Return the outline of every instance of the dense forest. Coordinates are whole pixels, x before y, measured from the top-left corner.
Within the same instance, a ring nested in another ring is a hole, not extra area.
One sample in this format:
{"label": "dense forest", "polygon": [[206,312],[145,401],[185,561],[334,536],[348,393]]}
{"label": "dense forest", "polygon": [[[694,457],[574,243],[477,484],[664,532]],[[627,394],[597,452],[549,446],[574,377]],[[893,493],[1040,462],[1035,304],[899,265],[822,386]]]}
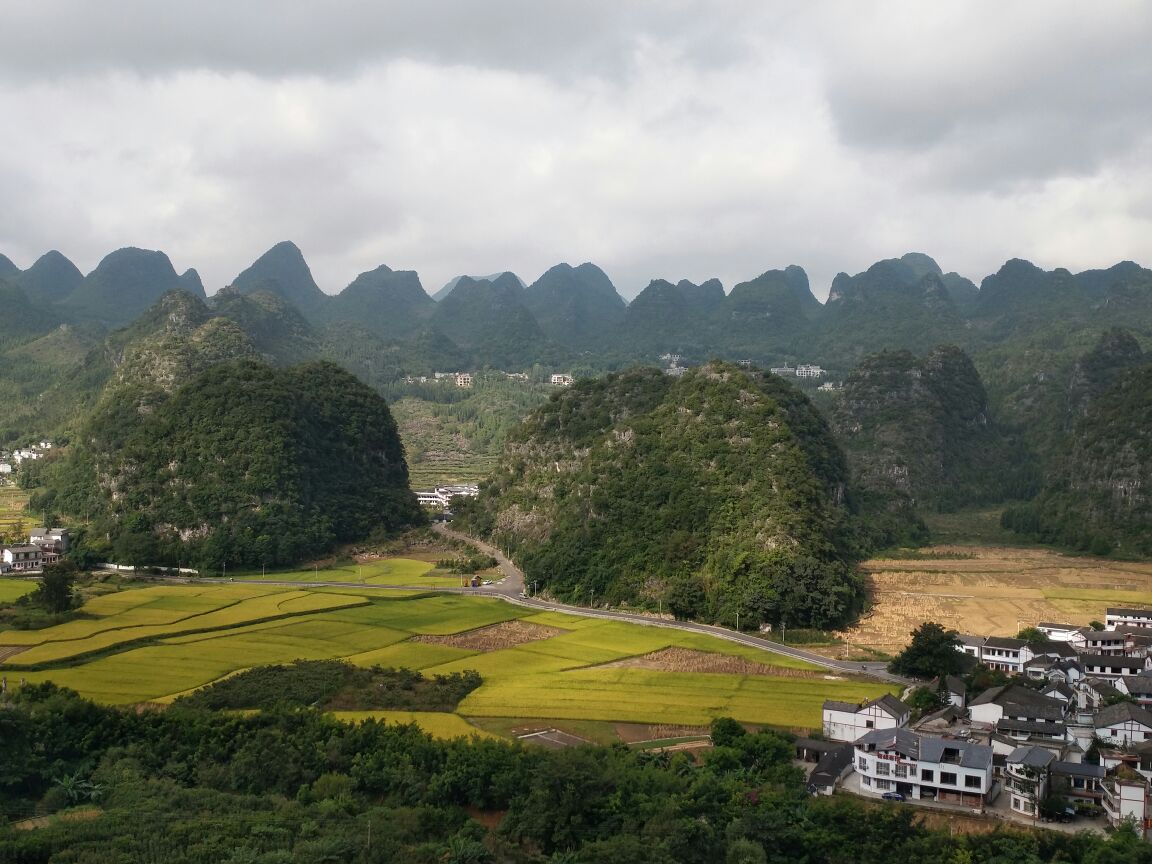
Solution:
{"label": "dense forest", "polygon": [[[731,719],[713,722],[713,747],[698,764],[689,755],[587,746],[555,751],[490,740],[435,741],[412,725],[342,724],[314,710],[277,709],[246,715],[186,707],[140,712],[101,707],[47,684],[24,687],[0,709],[0,858],[12,864],[225,864],[313,864],[317,862],[447,864],[622,864],[796,864],[887,864],[904,861],[968,862],[972,864],[1102,864],[1152,862],[1152,848],[1124,830],[1109,840],[1086,834],[1024,833],[1007,829],[957,836],[918,825],[911,807],[808,796],[788,736],[772,731],[748,733]],[[7,821],[70,809],[79,815],[22,831]]]}
{"label": "dense forest", "polygon": [[532,415],[514,435],[480,498],[457,515],[462,525],[503,545],[541,589],[584,604],[598,597],[612,603],[665,604],[677,615],[733,622],[738,612],[747,626],[785,621],[791,626],[833,626],[850,620],[862,603],[862,587],[853,567],[866,538],[852,510],[846,463],[822,418],[798,389],[769,374],[716,361],[675,379],[650,368],[584,381],[559,394]]}
{"label": "dense forest", "polygon": [[33,508],[88,516],[88,551],[139,564],[192,565],[208,570],[283,565],[330,551],[335,544],[364,538],[375,529],[394,530],[423,520],[408,486],[407,468],[395,424],[382,397],[332,363],[313,363],[280,371],[251,359],[212,366],[171,391],[126,383],[110,390],[65,457],[45,470],[44,487],[33,495]]}

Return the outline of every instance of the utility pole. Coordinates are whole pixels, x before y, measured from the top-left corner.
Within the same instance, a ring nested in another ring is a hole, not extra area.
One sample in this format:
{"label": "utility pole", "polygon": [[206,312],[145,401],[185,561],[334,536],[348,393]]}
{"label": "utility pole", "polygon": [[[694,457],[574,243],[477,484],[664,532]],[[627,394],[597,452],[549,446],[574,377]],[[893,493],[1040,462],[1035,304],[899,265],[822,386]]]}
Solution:
{"label": "utility pole", "polygon": [[736,613],[736,631],[739,632],[740,630],[740,622],[739,624],[740,614],[738,610]]}

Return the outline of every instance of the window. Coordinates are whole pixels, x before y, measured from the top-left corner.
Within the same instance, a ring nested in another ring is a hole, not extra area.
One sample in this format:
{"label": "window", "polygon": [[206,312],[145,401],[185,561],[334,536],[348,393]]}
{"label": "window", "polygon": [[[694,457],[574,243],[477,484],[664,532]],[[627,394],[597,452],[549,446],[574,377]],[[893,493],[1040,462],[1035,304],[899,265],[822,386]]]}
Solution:
{"label": "window", "polygon": [[934,782],[934,769],[923,769],[921,772],[921,777],[922,781],[927,782]]}
{"label": "window", "polygon": [[865,775],[862,779],[863,786],[869,786],[872,784],[872,780],[869,776]]}
{"label": "window", "polygon": [[982,778],[978,776],[969,775],[965,776],[965,780],[964,784],[967,789],[982,789]]}
{"label": "window", "polygon": [[876,774],[880,776],[890,776],[891,770],[891,766],[884,762],[878,762],[876,766]]}
{"label": "window", "polygon": [[862,756],[858,758],[858,769],[861,771],[866,771],[868,768],[868,763],[865,757]]}
{"label": "window", "polygon": [[892,784],[890,780],[885,780],[879,779],[875,781],[875,788],[883,790],[887,790],[891,788]]}
{"label": "window", "polygon": [[948,785],[957,785],[957,774],[953,772],[941,772],[940,783]]}
{"label": "window", "polygon": [[876,726],[875,725],[873,720],[867,720],[865,724],[866,728],[868,729],[872,729]]}
{"label": "window", "polygon": [[906,778],[908,775],[908,766],[903,764],[899,764],[895,766],[895,776],[898,778]]}

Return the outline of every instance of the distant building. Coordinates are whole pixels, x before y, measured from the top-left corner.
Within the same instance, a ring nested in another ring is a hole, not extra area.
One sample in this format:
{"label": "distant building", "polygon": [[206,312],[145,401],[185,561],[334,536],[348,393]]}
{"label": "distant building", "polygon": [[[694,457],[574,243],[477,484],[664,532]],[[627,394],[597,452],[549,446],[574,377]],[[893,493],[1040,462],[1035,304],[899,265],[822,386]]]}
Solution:
{"label": "distant building", "polygon": [[802,364],[797,366],[794,373],[797,378],[821,378],[825,373],[821,366],[813,365],[806,365]]}
{"label": "distant building", "polygon": [[452,499],[458,497],[476,497],[479,493],[479,485],[465,484],[451,485],[437,487],[433,490],[415,491],[418,501],[422,505],[444,508],[449,506]]}
{"label": "distant building", "polygon": [[550,383],[554,385],[563,386],[570,386],[573,384],[574,380],[573,376],[569,374],[552,374],[550,378]]}
{"label": "distant building", "polygon": [[455,376],[456,386],[462,388],[469,388],[473,386],[473,376],[469,373],[460,373]]}
{"label": "distant building", "polygon": [[1105,623],[1106,628],[1113,629],[1125,627],[1152,628],[1152,610],[1124,608],[1108,608],[1106,612]]}
{"label": "distant building", "polygon": [[796,377],[796,367],[790,367],[786,365],[785,366],[771,367],[769,371],[773,374],[786,377]]}

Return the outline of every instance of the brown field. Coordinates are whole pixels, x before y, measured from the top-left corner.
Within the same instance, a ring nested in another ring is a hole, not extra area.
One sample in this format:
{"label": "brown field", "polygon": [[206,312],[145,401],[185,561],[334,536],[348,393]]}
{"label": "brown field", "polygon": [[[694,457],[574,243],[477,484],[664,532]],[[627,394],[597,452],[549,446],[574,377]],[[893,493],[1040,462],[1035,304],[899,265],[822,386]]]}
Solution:
{"label": "brown field", "polygon": [[787,668],[767,665],[739,657],[674,647],[670,647],[643,655],[606,663],[592,668],[640,668],[671,672],[711,673],[747,675],[767,675],[781,677],[819,677],[822,673],[814,670]]}
{"label": "brown field", "polygon": [[1152,606],[1152,564],[1120,562],[1084,557],[1068,557],[1048,550],[971,546],[938,546],[931,551],[937,555],[912,560],[876,559],[865,563],[873,607],[854,628],[838,634],[850,644],[895,654],[907,644],[911,631],[924,621],[935,621],[963,633],[1013,636],[1022,628],[1044,620],[1082,625],[1104,618],[1107,606]]}
{"label": "brown field", "polygon": [[430,643],[484,652],[496,651],[550,638],[568,632],[559,628],[525,622],[516,619],[458,634],[444,636],[432,635],[416,635],[410,641]]}

